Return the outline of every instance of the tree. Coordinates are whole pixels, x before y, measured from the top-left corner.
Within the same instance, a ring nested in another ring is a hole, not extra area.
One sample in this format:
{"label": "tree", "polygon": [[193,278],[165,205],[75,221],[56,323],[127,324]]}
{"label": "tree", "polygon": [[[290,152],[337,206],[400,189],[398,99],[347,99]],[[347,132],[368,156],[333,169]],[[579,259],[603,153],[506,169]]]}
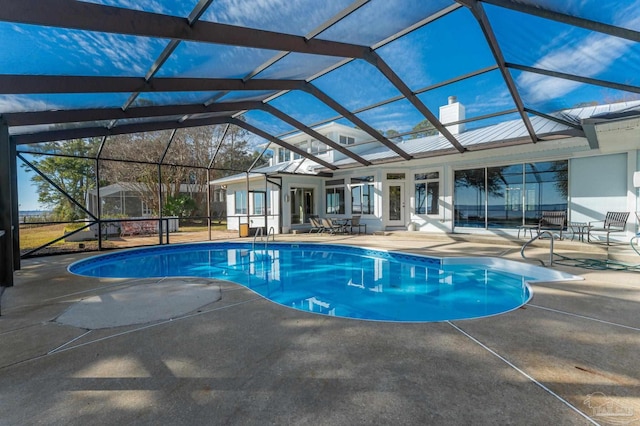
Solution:
{"label": "tree", "polygon": [[[158,192],[159,184],[157,164],[161,159],[167,147],[171,133],[167,131],[150,132],[118,135],[109,137],[106,141],[101,157],[104,161],[100,163],[101,175],[107,183],[118,183],[125,189],[135,193],[156,216],[159,212],[159,196]],[[127,162],[117,161],[107,161],[111,159],[116,160],[127,160]],[[175,178],[167,175],[163,180]]]}
{"label": "tree", "polygon": [[195,200],[187,195],[182,194],[176,197],[168,197],[162,213],[166,216],[170,216],[187,217],[191,216],[196,209],[197,208],[197,204]]}
{"label": "tree", "polygon": [[[217,175],[221,177],[237,173],[241,171],[246,171],[253,163],[260,154],[254,151],[251,151],[246,140],[240,139],[232,136],[229,141],[222,144],[219,151],[214,164],[214,168]],[[267,159],[264,158],[255,166],[258,167],[266,163]]]}
{"label": "tree", "polygon": [[404,139],[403,138],[397,130],[393,129],[390,129],[383,133],[383,134],[386,138],[392,141],[396,142],[400,142]]}
{"label": "tree", "polygon": [[568,196],[568,161],[552,161],[549,169],[554,175],[554,185],[557,191],[565,198]]}
{"label": "tree", "polygon": [[438,131],[426,118],[413,127],[412,131],[416,133],[411,134],[411,139],[414,139],[422,137],[430,136],[438,134]]}
{"label": "tree", "polygon": [[472,187],[481,190],[485,190],[489,194],[495,196],[503,196],[503,185],[500,183],[505,181],[502,175],[501,168],[497,167],[487,168],[486,178],[484,168],[461,170],[455,172],[455,183],[457,187]]}
{"label": "tree", "polygon": [[[132,162],[102,161],[102,175],[111,183],[118,183],[128,190],[134,192],[155,215],[159,213],[159,190],[161,186],[164,201],[163,213],[178,211],[180,215],[206,215],[207,174],[205,169],[215,154],[215,159],[209,178],[214,179],[247,170],[257,157],[257,153],[251,152],[247,139],[248,132],[236,126],[230,126],[227,132],[224,132],[225,126],[205,126],[178,130],[172,140],[168,131],[115,136],[108,139],[103,154],[104,160],[115,159],[137,160],[141,163]],[[187,197],[192,200],[195,206],[189,204],[189,208],[180,207]],[[162,162],[159,172],[157,164]]]}
{"label": "tree", "polygon": [[[32,162],[33,166],[41,172],[65,193],[59,191],[39,174],[35,174],[30,178],[36,187],[39,202],[53,211],[52,220],[65,221],[76,220],[87,216],[71,199],[82,205],[84,204],[90,190],[95,188],[95,162],[89,159],[68,157],[68,156],[89,157],[94,156],[100,141],[99,137],[92,139],[78,139],[60,142],[51,142],[37,145],[34,149],[35,152],[42,152]],[[24,163],[22,167],[29,171],[31,169]],[[45,155],[47,154],[57,154],[61,156]]]}

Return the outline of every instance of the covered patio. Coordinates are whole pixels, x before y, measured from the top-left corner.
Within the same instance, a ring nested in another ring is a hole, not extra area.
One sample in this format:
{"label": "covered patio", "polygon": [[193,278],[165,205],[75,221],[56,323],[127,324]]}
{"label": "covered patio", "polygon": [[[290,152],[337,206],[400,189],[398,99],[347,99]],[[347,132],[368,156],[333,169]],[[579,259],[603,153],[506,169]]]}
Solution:
{"label": "covered patio", "polygon": [[[5,45],[0,60],[0,424],[245,424],[640,424],[640,309],[639,258],[627,240],[638,232],[640,200],[640,94],[640,1],[452,0],[242,1],[8,0],[0,8],[0,35]],[[532,284],[534,299],[510,313],[479,319],[425,323],[361,321],[311,314],[276,304],[233,282],[184,277],[176,280],[83,278],[67,272],[68,264],[106,250],[199,241],[236,239],[236,229],[217,230],[213,227],[232,216],[239,228],[264,218],[264,227],[277,228],[277,241],[345,244],[438,256],[489,256],[536,264],[549,258],[549,241],[537,241],[522,259],[520,231],[532,233],[540,211],[563,211],[563,228],[589,240],[588,222],[603,219],[610,210],[630,215],[611,243],[558,240],[555,252],[571,259],[624,262],[626,266],[603,270],[568,261],[546,266],[584,277],[582,281]],[[363,220],[365,234],[300,234],[315,215]],[[110,313],[150,315],[138,323],[94,325],[101,318],[69,317],[80,301],[105,304]],[[210,298],[175,306],[164,316],[161,309],[177,299],[172,286],[207,286]],[[110,236],[105,225],[140,220],[153,222],[151,234]],[[22,208],[35,193],[56,215],[28,224]],[[90,243],[61,242],[92,225],[98,232]],[[134,210],[123,195],[103,202],[111,189],[131,184]],[[147,305],[122,304],[121,295],[147,290]],[[181,232],[165,233],[170,217],[179,222]]]}

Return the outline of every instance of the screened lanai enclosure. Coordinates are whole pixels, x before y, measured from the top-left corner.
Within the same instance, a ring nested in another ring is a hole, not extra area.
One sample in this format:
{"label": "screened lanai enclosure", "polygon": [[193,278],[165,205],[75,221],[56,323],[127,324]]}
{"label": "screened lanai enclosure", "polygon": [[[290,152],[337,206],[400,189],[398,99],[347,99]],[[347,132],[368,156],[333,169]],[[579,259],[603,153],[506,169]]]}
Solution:
{"label": "screened lanai enclosure", "polygon": [[[265,185],[277,185],[268,169],[275,145],[314,165],[316,174],[329,178],[339,170],[389,164],[405,165],[416,159],[459,157],[474,151],[586,138],[591,149],[598,149],[599,137],[593,126],[601,122],[640,115],[636,101],[640,92],[640,5],[637,1],[457,0],[268,0],[201,0],[134,2],[123,0],[5,0],[0,8],[0,32],[3,42],[0,63],[0,207],[2,285],[11,285],[13,270],[20,268],[20,258],[49,251],[109,248],[113,239],[138,233],[155,236],[142,244],[165,243],[172,233],[192,226],[204,231],[225,218],[225,185],[211,186],[209,182],[235,174],[263,170]],[[334,140],[316,130],[331,122],[363,131],[370,152],[358,151],[349,139]],[[436,113],[449,96],[455,96],[467,107],[463,118],[445,120]],[[486,226],[488,219],[468,211],[458,219]],[[316,148],[319,141],[326,151],[340,152],[341,161],[327,161]],[[310,136],[311,143],[294,145],[285,140],[298,132]],[[525,184],[530,172],[523,165],[511,175]],[[34,218],[27,207],[35,200],[47,210]],[[598,116],[598,105],[624,103],[606,111],[615,115]],[[439,136],[428,143],[404,144],[427,135]],[[272,172],[279,175],[302,172],[300,167]],[[478,166],[475,173],[491,176],[491,169]],[[427,212],[435,207],[433,200],[417,208]],[[507,223],[514,217],[500,217],[496,221]],[[424,192],[434,189],[425,181]]]}

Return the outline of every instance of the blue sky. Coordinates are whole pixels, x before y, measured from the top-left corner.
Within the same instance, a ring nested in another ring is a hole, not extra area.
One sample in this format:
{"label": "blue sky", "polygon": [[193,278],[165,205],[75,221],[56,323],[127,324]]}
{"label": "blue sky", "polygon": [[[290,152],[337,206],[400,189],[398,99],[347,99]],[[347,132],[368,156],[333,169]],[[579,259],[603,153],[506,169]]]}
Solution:
{"label": "blue sky", "polygon": [[[350,4],[352,0],[256,0],[252,1],[216,0],[201,18],[205,20],[373,46],[376,51],[434,113],[454,94],[466,108],[467,118],[516,108],[499,71],[493,71],[444,87],[422,93],[424,88],[495,64],[495,60],[477,23],[467,8],[463,7],[400,38],[378,48],[379,42],[426,16],[454,3],[449,0],[372,0],[332,27],[318,34],[317,28]],[[626,40],[531,16],[483,3],[506,62],[638,86],[640,81],[640,53],[640,44]],[[144,76],[170,40],[70,30],[0,22],[0,38],[13,41],[4,45],[0,60],[0,74]],[[261,66],[279,53],[269,50],[188,42],[182,42],[158,72],[158,77],[197,77],[242,78],[250,75],[266,79],[308,79],[344,60],[336,57],[289,54],[259,73]],[[606,103],[639,98],[635,94],[512,69],[511,74],[526,107],[548,113],[586,103]],[[399,95],[398,90],[372,65],[362,60],[355,60],[313,80],[315,85],[349,109],[356,110]],[[569,14],[640,31],[640,0],[611,1],[591,0],[522,0]],[[121,107],[129,96],[128,92],[84,95],[0,95],[0,112],[96,107]],[[424,118],[406,101],[398,101],[357,114],[376,129],[407,131]],[[334,117],[337,113],[311,96],[301,92],[290,92],[269,101],[307,126]],[[142,2],[131,0],[95,0],[91,2],[186,17],[197,2],[160,0]],[[160,104],[203,103],[222,94],[211,92],[194,93],[150,93],[140,98]],[[265,113],[251,112],[246,114],[249,122],[273,134],[291,131],[291,126]],[[29,179],[21,169],[19,177],[21,209],[38,209],[35,192],[28,184]],[[274,92],[241,92],[224,94],[219,100],[265,99]]]}
{"label": "blue sky", "polygon": [[[31,185],[31,177],[35,174],[32,172],[27,172],[21,167],[22,161],[18,159],[18,196],[19,210],[23,211],[26,210],[43,210],[45,207],[39,204],[36,189],[35,187]],[[26,158],[29,162],[30,158]]]}

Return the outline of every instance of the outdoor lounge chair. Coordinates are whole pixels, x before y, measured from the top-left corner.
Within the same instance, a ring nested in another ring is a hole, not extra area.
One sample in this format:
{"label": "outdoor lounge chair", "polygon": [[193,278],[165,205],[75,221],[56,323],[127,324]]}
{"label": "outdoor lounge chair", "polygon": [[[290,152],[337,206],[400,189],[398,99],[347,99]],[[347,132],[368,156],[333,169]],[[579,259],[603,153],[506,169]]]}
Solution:
{"label": "outdoor lounge chair", "polygon": [[324,227],[321,222],[319,218],[315,216],[310,216],[309,219],[311,226],[309,233],[318,232],[316,233],[321,233],[324,231]]}
{"label": "outdoor lounge chair", "polygon": [[321,219],[324,230],[325,231],[329,232],[330,234],[345,233],[346,231],[344,225],[338,224],[332,221],[331,219],[327,218],[323,218]]}
{"label": "outdoor lounge chair", "polygon": [[566,211],[543,211],[538,226],[538,234],[545,230],[553,231],[555,230],[559,231],[560,240],[562,236],[566,221]]}
{"label": "outdoor lounge chair", "polygon": [[357,215],[359,216],[354,216],[351,218],[350,225],[350,232],[353,233],[353,229],[356,228],[358,229],[358,234],[360,234],[360,230],[363,226],[364,228],[364,232],[366,235],[366,224],[360,222],[361,216]]}
{"label": "outdoor lounge chair", "polygon": [[[630,213],[628,212],[607,212],[604,221],[595,221],[589,222],[588,238],[588,242],[591,242],[591,236],[592,232],[606,232],[606,244],[610,246],[610,241],[609,234],[615,232],[624,232],[627,221]],[[598,224],[599,223],[603,224],[600,226],[595,226],[591,224]]]}

